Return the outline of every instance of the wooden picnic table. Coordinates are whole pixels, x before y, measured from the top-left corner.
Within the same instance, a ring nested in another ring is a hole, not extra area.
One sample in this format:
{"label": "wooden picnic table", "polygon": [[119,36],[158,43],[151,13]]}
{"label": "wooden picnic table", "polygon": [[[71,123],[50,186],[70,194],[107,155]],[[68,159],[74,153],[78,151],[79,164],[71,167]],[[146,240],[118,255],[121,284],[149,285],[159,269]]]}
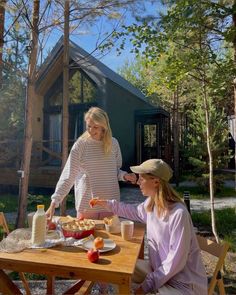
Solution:
{"label": "wooden picnic table", "polygon": [[98,263],[92,263],[87,259],[86,251],[78,247],[54,246],[56,247],[45,249],[27,249],[18,253],[6,253],[0,252],[0,285],[4,292],[8,294],[21,294],[18,288],[3,271],[4,268],[13,271],[33,273],[46,275],[50,277],[56,277],[86,280],[96,282],[98,281],[110,283],[119,285],[119,294],[130,294],[131,281],[131,277],[133,273],[136,261],[140,254],[143,255],[143,243],[145,231],[145,227],[143,224],[135,223],[133,239],[129,241],[123,240],[120,234],[110,234],[103,229],[95,231],[95,236],[100,236],[104,238],[110,238],[116,243],[116,247],[112,251],[101,253]]}

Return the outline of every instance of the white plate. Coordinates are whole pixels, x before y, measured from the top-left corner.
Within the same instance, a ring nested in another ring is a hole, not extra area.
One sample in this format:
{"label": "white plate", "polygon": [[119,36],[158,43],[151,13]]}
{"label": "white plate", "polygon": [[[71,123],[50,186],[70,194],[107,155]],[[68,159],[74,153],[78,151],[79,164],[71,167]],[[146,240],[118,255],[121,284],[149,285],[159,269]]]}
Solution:
{"label": "white plate", "polygon": [[[107,252],[112,250],[116,247],[116,243],[112,240],[110,239],[104,239],[104,247],[101,249],[99,249],[99,252]],[[90,239],[91,240],[84,241],[82,245],[78,246],[80,247],[84,249],[84,250],[88,250],[92,248],[94,248],[94,241]]]}

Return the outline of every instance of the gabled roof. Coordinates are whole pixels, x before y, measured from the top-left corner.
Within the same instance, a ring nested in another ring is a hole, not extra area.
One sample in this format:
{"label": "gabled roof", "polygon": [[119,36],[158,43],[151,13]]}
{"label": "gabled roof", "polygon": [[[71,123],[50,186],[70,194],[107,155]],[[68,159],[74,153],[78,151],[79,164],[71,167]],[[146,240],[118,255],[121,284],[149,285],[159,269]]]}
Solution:
{"label": "gabled roof", "polygon": [[[77,67],[82,69],[96,84],[100,85],[102,78],[108,79],[125,89],[137,97],[143,100],[149,104],[146,99],[145,95],[138,89],[118,74],[116,73],[90,54],[75,43],[70,40],[69,56],[73,60],[72,67]],[[63,51],[63,37],[61,37],[47,57],[42,65],[39,70],[37,82],[38,81],[39,84],[49,70],[53,63],[56,59]]]}

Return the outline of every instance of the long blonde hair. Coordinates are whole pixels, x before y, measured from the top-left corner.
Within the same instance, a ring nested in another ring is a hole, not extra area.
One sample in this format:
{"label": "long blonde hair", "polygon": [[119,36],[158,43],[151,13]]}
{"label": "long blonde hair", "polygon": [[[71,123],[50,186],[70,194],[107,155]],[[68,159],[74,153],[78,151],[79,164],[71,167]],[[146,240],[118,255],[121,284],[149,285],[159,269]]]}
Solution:
{"label": "long blonde hair", "polygon": [[[84,119],[86,122],[89,118],[90,119],[96,124],[100,126],[104,129],[104,133],[102,139],[104,152],[105,154],[109,154],[111,153],[112,145],[112,132],[111,130],[108,116],[106,112],[100,108],[96,107],[91,107],[85,114]],[[79,137],[82,138],[89,138],[90,136],[87,130]]]}
{"label": "long blonde hair", "polygon": [[157,210],[157,214],[159,217],[163,215],[169,211],[169,206],[172,204],[177,202],[184,203],[182,199],[179,195],[172,187],[168,182],[149,174],[142,174],[143,179],[144,178],[155,178],[159,179],[159,184],[154,198],[151,197],[149,202],[146,208],[147,212],[149,212],[153,211],[155,205]]}

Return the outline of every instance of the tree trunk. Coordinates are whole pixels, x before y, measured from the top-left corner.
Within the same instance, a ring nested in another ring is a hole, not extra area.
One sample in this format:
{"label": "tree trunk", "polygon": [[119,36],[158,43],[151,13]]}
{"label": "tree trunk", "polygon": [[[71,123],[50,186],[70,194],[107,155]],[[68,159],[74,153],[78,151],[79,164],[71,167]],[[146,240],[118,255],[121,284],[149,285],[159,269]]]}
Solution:
{"label": "tree trunk", "polygon": [[[234,126],[233,131],[234,129],[234,134],[232,134],[235,144],[234,152],[235,154],[235,170],[236,168],[236,79],[235,77],[233,82],[234,86]],[[235,192],[236,190],[236,180],[235,182]],[[236,52],[236,46],[235,48],[235,54]],[[235,63],[236,65],[236,61],[235,59]]]}
{"label": "tree trunk", "polygon": [[28,187],[29,181],[30,163],[31,159],[32,143],[32,114],[33,102],[35,95],[35,79],[37,59],[38,43],[38,24],[39,18],[40,0],[34,0],[33,15],[32,40],[32,47],[29,60],[28,75],[27,91],[26,95],[25,112],[25,121],[24,144],[23,157],[22,161],[21,170],[21,177],[19,187],[19,198],[18,213],[16,223],[16,228],[24,227],[25,223],[25,218],[27,206]]}
{"label": "tree trunk", "polygon": [[[63,169],[65,165],[68,155],[68,133],[69,119],[68,108],[69,86],[69,8],[70,4],[69,0],[65,0],[64,21],[64,41],[63,62],[63,104],[62,125],[62,163],[61,168]],[[65,198],[61,204],[60,208],[60,212],[61,216],[66,215],[66,196]]]}
{"label": "tree trunk", "polygon": [[[234,82],[233,80],[234,88],[234,130],[234,134],[231,135],[234,137],[235,145],[235,151],[234,149],[235,155],[235,170],[236,168],[236,77],[234,77]],[[236,0],[234,0],[233,8],[232,11],[234,12],[232,16],[233,21],[233,25],[236,30]],[[234,34],[233,44],[234,52],[234,63],[236,67],[236,35]],[[235,182],[235,191],[236,189],[236,180]]]}
{"label": "tree trunk", "polygon": [[173,131],[173,137],[174,155],[174,169],[175,181],[177,188],[179,185],[179,105],[178,88],[174,93],[174,97],[173,116],[173,123],[172,127]]}
{"label": "tree trunk", "polygon": [[0,0],[0,89],[2,89],[3,83],[3,55],[4,37],[4,32],[5,14],[5,10],[6,0]]}
{"label": "tree trunk", "polygon": [[208,101],[207,96],[206,82],[204,80],[203,82],[203,99],[205,111],[206,131],[207,139],[206,137],[207,144],[207,148],[209,160],[209,186],[210,194],[211,212],[211,216],[212,230],[217,242],[218,243],[219,243],[219,239],[216,227],[215,217],[214,200],[214,187],[213,180],[214,176],[213,169],[213,159],[210,141],[211,137],[210,130],[209,111]]}

